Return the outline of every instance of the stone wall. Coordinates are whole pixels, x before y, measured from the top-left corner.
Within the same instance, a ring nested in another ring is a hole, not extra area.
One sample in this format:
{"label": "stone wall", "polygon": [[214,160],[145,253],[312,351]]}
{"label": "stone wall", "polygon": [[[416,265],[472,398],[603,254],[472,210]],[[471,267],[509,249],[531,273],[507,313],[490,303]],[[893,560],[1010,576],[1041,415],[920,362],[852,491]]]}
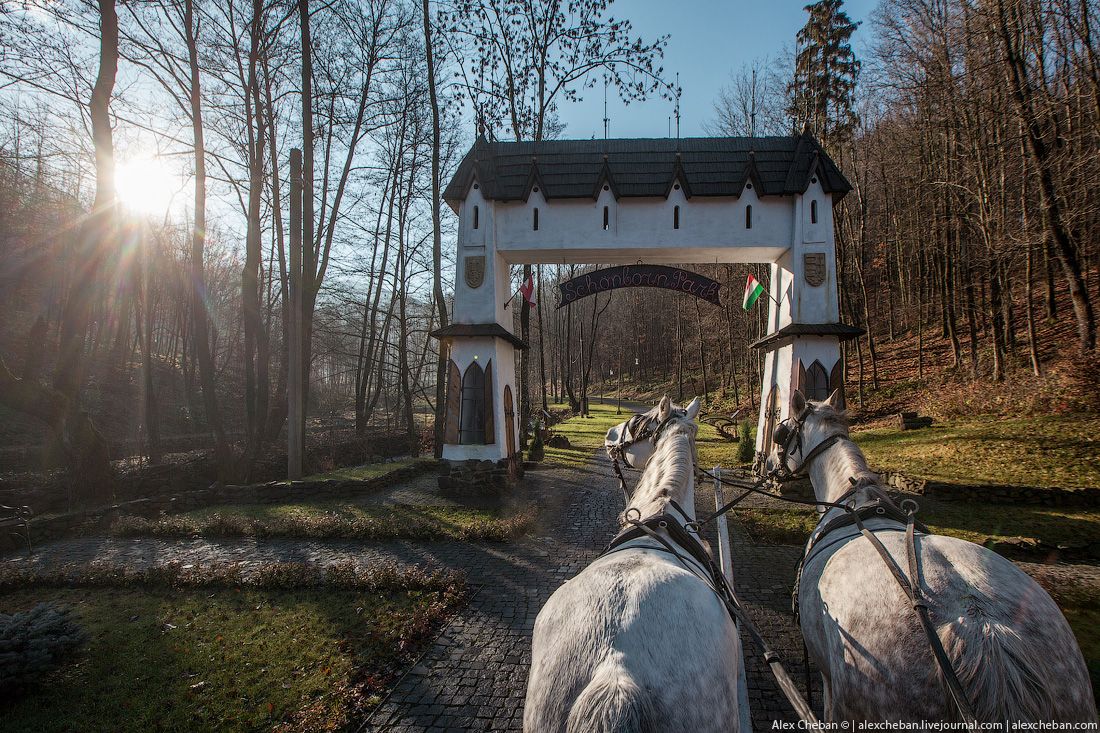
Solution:
{"label": "stone wall", "polygon": [[[196,451],[186,454],[174,454],[163,465],[132,467],[120,464],[114,492],[115,500],[122,501],[151,496],[160,496],[204,489],[217,479],[217,469],[211,451]],[[315,438],[307,447],[304,469],[306,475],[327,472],[339,467],[381,462],[385,459],[418,454],[419,438],[401,433],[375,433],[364,436],[337,435],[334,439]],[[49,474],[14,474],[0,478],[0,504],[16,506],[27,505],[38,514],[68,512],[73,509],[72,487],[63,471],[54,471]],[[286,451],[272,450],[254,464],[250,479],[257,482],[270,481],[286,475]]]}
{"label": "stone wall", "polygon": [[[244,485],[213,484],[207,488],[173,493],[133,500],[95,509],[34,517],[30,521],[31,540],[36,544],[68,536],[106,532],[115,520],[124,515],[134,515],[150,518],[165,514],[179,513],[221,504],[268,504],[331,500],[362,495],[436,468],[439,463],[430,459],[423,459],[380,476],[366,480],[333,480],[278,482]],[[0,553],[25,547],[25,543],[17,537],[0,534]]]}
{"label": "stone wall", "polygon": [[902,492],[951,500],[985,502],[996,504],[1018,504],[1069,507],[1100,507],[1100,488],[1083,488],[1073,489],[981,484],[969,485],[931,481],[896,472],[880,472],[883,482],[889,487]]}

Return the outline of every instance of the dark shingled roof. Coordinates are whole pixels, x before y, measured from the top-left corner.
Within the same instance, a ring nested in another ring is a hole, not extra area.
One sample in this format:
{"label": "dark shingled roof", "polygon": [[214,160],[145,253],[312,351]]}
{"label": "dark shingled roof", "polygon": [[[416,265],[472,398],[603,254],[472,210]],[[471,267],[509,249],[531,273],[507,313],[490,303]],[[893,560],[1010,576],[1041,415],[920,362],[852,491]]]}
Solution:
{"label": "dark shingled roof", "polygon": [[445,327],[434,330],[428,334],[440,340],[456,337],[469,336],[488,336],[500,338],[510,342],[514,347],[525,350],[529,348],[528,344],[499,324],[495,323],[479,324],[472,324],[452,323]]}
{"label": "dark shingled roof", "polygon": [[750,344],[750,348],[769,351],[782,345],[795,336],[836,336],[842,341],[850,340],[865,334],[865,329],[859,327],[841,323],[817,324],[791,323],[775,332],[765,336]]}
{"label": "dark shingled roof", "polygon": [[464,199],[475,176],[486,199],[505,201],[526,200],[533,186],[539,185],[545,198],[596,198],[605,182],[617,197],[642,197],[667,196],[676,178],[682,182],[687,196],[739,196],[746,182],[754,180],[758,195],[787,195],[803,193],[809,185],[812,171],[817,173],[826,192],[844,195],[852,187],[813,137],[807,133],[800,136],[751,138],[747,137],[664,139],[558,140],[538,142],[490,142],[480,136],[460,164],[443,197],[453,205]]}

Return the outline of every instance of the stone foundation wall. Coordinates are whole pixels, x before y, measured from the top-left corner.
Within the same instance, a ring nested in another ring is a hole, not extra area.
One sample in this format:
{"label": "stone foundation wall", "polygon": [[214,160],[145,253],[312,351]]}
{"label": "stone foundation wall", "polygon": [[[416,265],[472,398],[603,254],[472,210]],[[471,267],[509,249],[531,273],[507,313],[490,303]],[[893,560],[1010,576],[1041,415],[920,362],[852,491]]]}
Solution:
{"label": "stone foundation wall", "polygon": [[442,462],[438,482],[442,496],[462,501],[470,501],[480,503],[487,501],[500,501],[504,496],[505,490],[521,478],[523,471],[522,462],[517,458],[497,461],[482,461],[472,460],[460,462]]}

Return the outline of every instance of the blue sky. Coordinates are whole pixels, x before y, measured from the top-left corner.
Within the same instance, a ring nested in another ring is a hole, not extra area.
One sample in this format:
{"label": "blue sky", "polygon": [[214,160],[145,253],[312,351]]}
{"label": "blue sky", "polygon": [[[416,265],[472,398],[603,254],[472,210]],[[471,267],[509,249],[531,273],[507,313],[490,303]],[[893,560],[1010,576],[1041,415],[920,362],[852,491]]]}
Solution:
{"label": "blue sky", "polygon": [[[796,33],[808,17],[803,9],[809,0],[725,0],[619,0],[611,6],[613,16],[630,19],[637,34],[648,40],[663,34],[671,35],[665,54],[664,67],[669,81],[678,71],[683,92],[681,99],[681,137],[704,136],[703,123],[713,117],[713,102],[733,71],[757,57],[776,57],[793,48]],[[608,92],[608,106],[611,137],[667,137],[673,103],[660,99],[624,106],[612,90]],[[603,85],[585,91],[582,102],[563,106],[559,115],[567,127],[563,137],[583,139],[603,135]],[[845,0],[844,7],[853,20],[865,22],[855,34],[853,45],[862,57],[870,35],[869,20],[878,0]]]}

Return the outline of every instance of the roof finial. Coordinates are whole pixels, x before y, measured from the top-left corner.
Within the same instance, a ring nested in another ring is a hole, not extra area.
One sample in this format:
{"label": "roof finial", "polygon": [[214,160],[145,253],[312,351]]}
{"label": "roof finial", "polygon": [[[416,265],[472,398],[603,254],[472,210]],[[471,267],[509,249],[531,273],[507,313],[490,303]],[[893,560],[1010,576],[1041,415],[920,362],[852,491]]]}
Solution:
{"label": "roof finial", "polygon": [[604,139],[607,140],[609,136],[609,123],[607,97],[608,86],[609,82],[606,76],[604,78],[604,97],[603,101],[604,109],[604,115],[603,119],[604,127]]}
{"label": "roof finial", "polygon": [[681,118],[680,109],[680,99],[682,92],[682,88],[679,82],[679,71],[676,75],[675,98],[676,102],[675,108],[676,128],[676,136],[678,141],[680,137],[680,122]]}
{"label": "roof finial", "polygon": [[750,155],[754,149],[756,125],[756,69],[754,65],[752,70],[751,91],[750,114]]}

